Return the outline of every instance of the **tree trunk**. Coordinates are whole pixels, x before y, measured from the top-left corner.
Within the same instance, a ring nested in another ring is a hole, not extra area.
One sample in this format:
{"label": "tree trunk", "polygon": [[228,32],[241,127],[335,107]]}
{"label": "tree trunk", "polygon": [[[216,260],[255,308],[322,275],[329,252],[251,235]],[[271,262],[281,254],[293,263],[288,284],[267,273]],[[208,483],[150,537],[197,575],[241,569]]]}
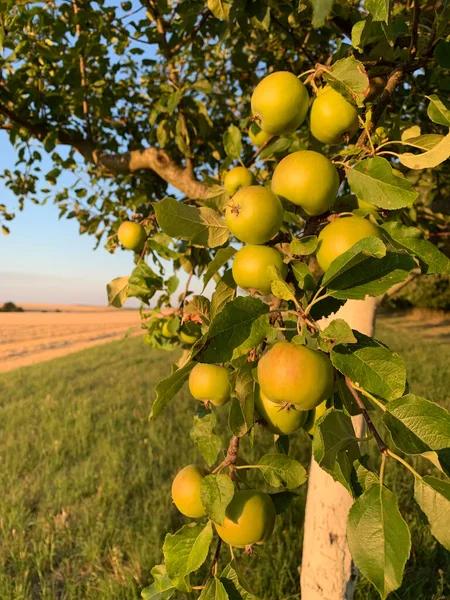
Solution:
{"label": "tree trunk", "polygon": [[[352,600],[357,580],[357,570],[351,559],[346,538],[346,525],[348,513],[352,503],[352,498],[345,488],[319,467],[312,457],[305,516],[302,565],[301,570],[301,600]],[[320,321],[319,325],[323,328],[334,318],[344,318],[351,327],[369,336],[373,335],[376,306],[376,299],[367,297],[364,301],[349,300],[336,314]],[[353,422],[357,436],[362,438],[364,431],[364,425],[362,417],[353,417]]]}

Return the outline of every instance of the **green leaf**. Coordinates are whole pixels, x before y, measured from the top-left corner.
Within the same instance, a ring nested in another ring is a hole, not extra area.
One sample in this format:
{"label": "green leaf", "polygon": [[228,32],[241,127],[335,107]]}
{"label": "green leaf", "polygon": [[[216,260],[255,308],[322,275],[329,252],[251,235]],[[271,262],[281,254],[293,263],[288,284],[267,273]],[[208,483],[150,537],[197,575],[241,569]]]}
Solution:
{"label": "green leaf", "polygon": [[284,137],[278,137],[268,142],[267,146],[263,148],[259,156],[259,160],[265,160],[272,159],[274,155],[279,154],[283,154],[291,146],[292,140],[288,138]]}
{"label": "green leaf", "polygon": [[214,577],[208,579],[207,583],[201,593],[198,600],[228,600],[229,597],[223,584],[219,578],[215,575]]}
{"label": "green leaf", "polygon": [[412,270],[416,268],[416,264],[412,257],[402,254],[397,254],[388,252],[387,255],[379,259],[375,258],[370,258],[354,266],[335,278],[327,287],[327,293],[338,299],[351,299],[362,300],[368,295],[372,297],[377,297],[387,292],[393,286],[406,280]]}
{"label": "green leaf", "polygon": [[276,512],[277,515],[281,514],[287,510],[291,506],[292,501],[299,498],[299,493],[295,492],[285,490],[285,491],[269,494],[275,506]]}
{"label": "green leaf", "polygon": [[353,471],[353,465],[360,455],[358,443],[352,424],[351,418],[342,411],[331,408],[324,413],[319,419],[316,424],[313,442],[313,451],[314,457],[319,466],[333,477],[333,479],[339,482],[351,493],[353,493],[353,488],[351,483],[351,479]]}
{"label": "green leaf", "polygon": [[242,151],[241,132],[235,125],[231,125],[224,134],[223,137],[223,144],[226,155],[233,159],[239,159]]}
{"label": "green leaf", "polygon": [[448,134],[437,144],[432,149],[421,154],[405,153],[399,155],[399,159],[402,164],[411,169],[425,169],[434,168],[449,158],[450,154],[450,134]]}
{"label": "green leaf", "polygon": [[226,0],[207,0],[207,6],[212,13],[217,19],[224,20],[228,19],[230,8],[230,3]]}
{"label": "green leaf", "polygon": [[153,403],[149,417],[151,419],[159,415],[168,403],[177,393],[182,387],[189,376],[190,372],[195,364],[191,361],[179,369],[178,369],[168,377],[158,382],[155,387],[156,397]]}
{"label": "green leaf", "polygon": [[313,235],[309,235],[301,238],[295,238],[291,241],[290,246],[290,250],[292,254],[300,256],[304,256],[312,254],[316,251],[318,240],[317,236]]}
{"label": "green leaf", "polygon": [[389,241],[396,248],[405,250],[419,259],[422,267],[422,272],[429,274],[450,274],[450,259],[444,254],[432,243],[422,238],[421,231],[413,227],[407,227],[398,222],[387,221],[381,225]]}
{"label": "green leaf", "polygon": [[395,445],[403,452],[407,454],[419,454],[430,451],[438,451],[450,448],[450,414],[442,407],[411,393],[386,404],[386,412],[383,416],[383,421],[390,432]]}
{"label": "green leaf", "polygon": [[212,474],[207,476],[202,479],[200,490],[201,501],[210,520],[222,526],[225,515],[226,508],[233,498],[234,492],[234,485],[229,476],[225,474],[220,474],[216,475]]}
{"label": "green leaf", "polygon": [[435,123],[446,126],[446,127],[450,127],[450,102],[446,99],[442,99],[434,94],[428,97],[430,101],[427,111],[428,117]]}
{"label": "green leaf", "polygon": [[190,438],[196,445],[208,465],[210,466],[215,463],[222,447],[222,440],[220,436],[216,435],[215,428],[217,421],[215,414],[200,404],[194,417],[194,425],[190,432]]}
{"label": "green leaf", "polygon": [[167,572],[170,578],[182,578],[192,572],[197,570],[206,560],[213,535],[212,525],[209,521],[206,526],[199,524],[183,526],[179,531],[174,534],[167,534],[164,541],[163,550]]}
{"label": "green leaf", "polygon": [[127,295],[129,297],[136,297],[147,304],[157,291],[163,289],[163,279],[155,273],[144,261],[140,261],[132,272],[128,282]]}
{"label": "green leaf", "polygon": [[114,279],[107,284],[107,289],[108,305],[118,308],[122,307],[128,296],[127,293],[128,286],[129,276],[124,277],[119,277]]}
{"label": "green leaf", "polygon": [[292,284],[288,284],[283,277],[277,267],[273,265],[269,265],[267,272],[271,282],[271,290],[273,295],[280,299],[293,302],[297,305],[297,301],[295,297],[295,290]]}
{"label": "green leaf", "polygon": [[406,368],[399,355],[391,351],[378,341],[355,331],[354,333],[358,341],[354,344],[346,345],[338,344],[332,350],[330,357],[335,368],[354,383],[371,393],[386,400],[393,400],[401,396],[405,390],[406,380]]}
{"label": "green leaf", "polygon": [[166,283],[166,287],[168,294],[172,294],[177,290],[179,283],[179,279],[176,275],[172,275],[167,281]]}
{"label": "green leaf", "polygon": [[333,346],[337,344],[356,343],[357,341],[351,328],[345,320],[341,319],[334,319],[320,334],[318,341],[319,348],[325,352],[330,352]]}
{"label": "green leaf", "polygon": [[355,497],[359,497],[364,492],[368,490],[373,485],[379,485],[379,478],[377,474],[374,470],[370,462],[370,458],[366,453],[354,462],[354,467],[357,480],[352,482]]}
{"label": "green leaf", "polygon": [[289,453],[290,440],[289,435],[274,435],[274,443],[276,451],[279,453],[288,455]]}
{"label": "green leaf", "polygon": [[360,162],[353,168],[347,170],[347,177],[351,190],[358,198],[375,206],[390,210],[411,206],[418,197],[418,193],[414,191],[412,185],[406,178],[398,177],[393,174],[391,165],[386,159],[379,157],[373,157]]}
{"label": "green leaf", "polygon": [[232,271],[230,270],[226,271],[216,287],[211,299],[211,319],[215,318],[223,309],[227,303],[233,300],[236,294],[236,284],[232,276]]}
{"label": "green leaf", "polygon": [[315,283],[313,275],[308,266],[304,263],[300,261],[294,261],[290,263],[294,276],[298,283],[299,288],[302,290],[309,291],[314,290],[315,286]]}
{"label": "green leaf", "polygon": [[382,21],[387,24],[389,20],[390,12],[390,0],[366,0],[365,7],[372,17],[374,21]]}
{"label": "green leaf", "polygon": [[438,469],[443,473],[450,477],[450,448],[446,448],[446,449],[438,451],[432,451],[424,452],[420,455],[428,460]]}
{"label": "green leaf", "polygon": [[218,271],[222,267],[232,258],[237,251],[234,247],[228,247],[226,248],[222,248],[218,250],[213,260],[209,264],[206,272],[203,277],[203,290],[210,280]]}
{"label": "green leaf", "polygon": [[386,255],[386,247],[380,239],[372,236],[362,239],[355,244],[348,250],[332,261],[322,280],[322,286],[327,286],[336,278],[353,267],[364,261],[369,257],[380,259]]}
{"label": "green leaf", "polygon": [[201,295],[195,295],[191,297],[189,302],[185,305],[184,310],[185,314],[195,313],[199,315],[202,319],[204,323],[209,324],[211,308],[209,299]]}
{"label": "green leaf", "polygon": [[237,370],[236,380],[233,392],[233,396],[229,414],[229,426],[234,436],[242,437],[247,432],[253,424],[254,418],[254,404],[255,382],[252,371],[254,364],[247,362]]}
{"label": "green leaf", "polygon": [[423,134],[425,135],[420,135],[416,137],[407,137],[407,143],[412,145],[417,146],[425,150],[431,150],[439,143],[444,139],[444,135],[434,134]]}
{"label": "green leaf", "polygon": [[229,233],[225,223],[218,213],[211,209],[206,207],[196,208],[179,202],[173,198],[168,197],[154,204],[154,207],[158,223],[162,230],[168,235],[175,238],[189,241],[194,245],[213,248],[224,244],[228,239]]}
{"label": "green leaf", "polygon": [[303,484],[307,478],[307,473],[303,466],[296,460],[284,454],[272,453],[263,456],[260,460],[257,466],[261,467],[262,474],[267,483],[273,487],[285,487],[289,489],[293,489]]}
{"label": "green leaf", "polygon": [[312,24],[314,28],[318,28],[323,26],[331,11],[335,0],[309,0],[313,10]]}
{"label": "green leaf", "polygon": [[422,478],[415,477],[415,481],[414,496],[421,509],[425,514],[430,524],[432,535],[448,550],[450,550],[450,483],[446,481],[430,476],[426,476]]}
{"label": "green leaf", "polygon": [[410,533],[407,525],[400,514],[394,494],[383,486],[375,485],[357,499],[350,509],[347,526],[347,537],[352,557],[357,567],[370,582],[375,586],[383,600],[393,591],[399,588],[401,584],[405,565],[410,553],[411,544]]}
{"label": "green leaf", "polygon": [[150,571],[155,581],[151,585],[143,589],[141,593],[142,600],[168,600],[172,597],[176,590],[172,581],[167,575],[167,573],[165,565],[157,565]]}
{"label": "green leaf", "polygon": [[359,106],[363,106],[365,97],[369,90],[369,79],[362,63],[357,60],[352,56],[337,61],[325,72],[324,77],[328,84],[341,94],[350,98]]}
{"label": "green leaf", "polygon": [[262,342],[269,330],[269,322],[268,317],[269,307],[259,299],[248,297],[239,297],[225,304],[222,310],[211,322],[207,335],[207,344],[199,355],[201,361],[211,363],[227,362],[245,354],[253,347],[257,346]]}
{"label": "green leaf", "polygon": [[258,600],[258,598],[251,593],[247,582],[238,564],[235,560],[232,560],[224,569],[221,574],[220,579],[231,600]]}

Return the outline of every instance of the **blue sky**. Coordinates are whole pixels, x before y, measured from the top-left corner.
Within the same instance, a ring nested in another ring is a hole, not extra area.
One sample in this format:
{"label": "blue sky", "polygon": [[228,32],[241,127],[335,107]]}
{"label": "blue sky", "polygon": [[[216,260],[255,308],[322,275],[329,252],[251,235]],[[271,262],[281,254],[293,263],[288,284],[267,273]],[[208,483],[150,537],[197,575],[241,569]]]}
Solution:
{"label": "blue sky", "polygon": [[[16,213],[16,218],[8,224],[11,231],[9,236],[0,235],[0,302],[11,301],[18,303],[22,302],[106,305],[106,283],[115,277],[128,275],[133,268],[133,254],[128,251],[118,251],[112,255],[101,246],[94,251],[95,238],[87,235],[79,236],[77,220],[58,219],[58,210],[53,204],[37,205],[26,203],[23,211],[17,210],[17,203],[14,194],[7,190],[0,179],[0,202],[5,204]],[[1,168],[14,168],[15,154],[6,133],[0,131],[0,144]],[[48,157],[43,165],[43,172],[50,169],[50,161]],[[180,280],[185,281],[186,277],[184,273],[180,273]],[[64,178],[60,177],[58,187],[63,185]],[[134,305],[131,300],[127,305]]]}

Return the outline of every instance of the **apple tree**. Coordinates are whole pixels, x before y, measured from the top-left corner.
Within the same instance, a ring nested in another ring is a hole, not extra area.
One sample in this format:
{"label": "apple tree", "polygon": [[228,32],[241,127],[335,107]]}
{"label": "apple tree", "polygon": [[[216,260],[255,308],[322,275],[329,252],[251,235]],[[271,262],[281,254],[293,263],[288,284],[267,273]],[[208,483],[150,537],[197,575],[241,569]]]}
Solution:
{"label": "apple tree", "polygon": [[[135,253],[135,269],[107,283],[108,302],[119,309],[129,297],[140,299],[145,344],[162,351],[180,350],[170,375],[157,384],[149,418],[158,419],[183,385],[190,386],[193,422],[186,431],[208,465],[182,465],[172,484],[172,501],[189,520],[179,531],[167,533],[162,550],[163,562],[152,570],[154,582],[142,592],[143,598],[166,599],[184,593],[203,599],[255,598],[240,572],[241,557],[276,534],[277,514],[288,509],[301,485],[309,485],[301,583],[303,600],[352,598],[359,569],[384,599],[400,587],[411,548],[410,531],[384,478],[386,462],[395,461],[412,473],[415,498],[438,542],[450,551],[450,415],[445,409],[410,392],[403,358],[373,337],[373,316],[379,298],[417,273],[450,275],[447,251],[450,137],[450,8],[443,2],[333,1],[181,0],[124,1],[119,4],[83,0],[18,3],[1,0],[0,128],[6,131],[17,155],[16,169],[2,171],[4,183],[17,197],[19,210],[29,201],[53,200],[62,217],[78,220],[81,233],[91,234],[111,252],[124,248]],[[274,435],[274,449],[249,465],[239,448],[243,439],[256,444],[255,431],[263,426]],[[309,471],[289,453],[289,436],[301,430],[314,455]],[[418,455],[429,461],[434,474],[421,475],[407,459]],[[11,208],[0,204],[3,232],[7,234],[14,215]],[[244,476],[249,468],[260,474],[260,486],[253,490]],[[222,447],[220,424],[227,414],[228,447]],[[379,459],[370,461],[366,443],[376,446]],[[192,292],[192,277],[201,279],[202,293]],[[183,271],[186,283],[174,302]],[[315,511],[320,504],[322,528]]]}

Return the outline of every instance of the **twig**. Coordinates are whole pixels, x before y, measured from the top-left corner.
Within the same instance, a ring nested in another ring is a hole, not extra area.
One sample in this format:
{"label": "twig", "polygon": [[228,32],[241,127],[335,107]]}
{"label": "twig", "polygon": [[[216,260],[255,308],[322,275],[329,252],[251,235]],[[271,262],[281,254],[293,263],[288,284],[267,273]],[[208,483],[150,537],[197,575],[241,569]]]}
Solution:
{"label": "twig", "polygon": [[195,36],[201,29],[209,17],[211,13],[210,13],[209,9],[205,9],[199,22],[186,37],[177,44],[171,48],[170,52],[172,56],[181,50],[188,42],[192,40]]}
{"label": "twig", "polygon": [[[173,61],[174,56],[166,36],[167,24],[160,14],[155,0],[146,0],[147,7],[151,16],[154,20],[156,24],[156,28],[159,34],[161,42],[160,46],[167,63],[167,67],[169,75],[169,79],[175,89],[180,89],[180,78]],[[188,131],[187,122],[183,105],[183,100],[181,97],[178,108],[178,112],[181,124],[182,135],[185,139],[187,151],[185,155],[186,165],[186,169],[192,177],[194,173],[194,168],[192,152]]]}
{"label": "twig", "polygon": [[411,62],[415,57],[417,53],[418,39],[418,30],[420,11],[420,0],[414,0],[413,12],[413,16],[411,30],[411,39],[409,53],[409,61]]}
{"label": "twig", "polygon": [[180,308],[183,307],[185,300],[189,291],[189,289],[190,283],[194,274],[194,273],[192,270],[188,277],[186,284],[185,289],[181,297],[180,302]]}
{"label": "twig", "polygon": [[406,461],[396,454],[389,449],[386,449],[386,454],[392,458],[393,458],[405,466],[414,476],[419,478],[422,479],[422,478],[418,472]]}
{"label": "twig", "polygon": [[345,382],[355,401],[360,409],[369,429],[373,434],[378,446],[379,450],[382,454],[386,453],[388,449],[385,443],[382,439],[375,427],[362,401],[353,385],[351,381],[348,377],[345,377]]}
{"label": "twig", "polygon": [[258,157],[261,153],[269,144],[273,139],[273,138],[277,136],[272,136],[262,144],[249,160],[244,166],[248,168],[253,165]]}
{"label": "twig", "polygon": [[[82,105],[83,114],[86,122],[87,131],[89,137],[92,137],[91,125],[89,113],[89,109],[87,99],[87,85],[85,63],[83,53],[80,49],[79,60],[79,66],[81,82],[82,94],[83,94]],[[80,10],[76,0],[72,0],[74,14],[76,19]],[[76,31],[77,38],[80,39],[81,35],[81,25],[77,22],[75,27]]]}

